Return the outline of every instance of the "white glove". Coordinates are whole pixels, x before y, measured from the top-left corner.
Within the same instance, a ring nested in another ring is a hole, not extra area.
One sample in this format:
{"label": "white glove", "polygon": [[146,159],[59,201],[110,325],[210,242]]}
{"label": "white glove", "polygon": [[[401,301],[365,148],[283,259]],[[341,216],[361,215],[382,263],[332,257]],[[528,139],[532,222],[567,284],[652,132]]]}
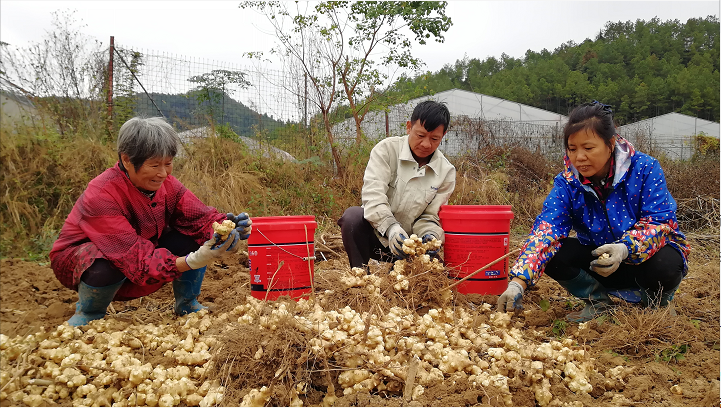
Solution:
{"label": "white glove", "polygon": [[227,249],[229,249],[233,243],[237,243],[237,240],[232,233],[223,244],[215,248],[212,247],[216,242],[216,234],[204,243],[199,249],[189,254],[185,257],[185,261],[191,269],[197,269],[208,265],[212,260],[219,259],[228,254],[233,253]]}
{"label": "white glove", "polygon": [[387,228],[386,235],[389,241],[389,248],[394,255],[400,258],[405,258],[406,256],[402,248],[404,240],[407,239],[407,234],[398,222]]}
{"label": "white glove", "polygon": [[522,302],[522,298],[524,291],[522,286],[518,282],[510,281],[508,287],[504,293],[500,295],[497,301],[497,311],[502,312],[508,312],[516,310],[523,310]]}
{"label": "white glove", "polygon": [[607,277],[617,270],[620,264],[628,255],[628,250],[625,244],[612,243],[603,245],[593,250],[591,255],[600,257],[590,263],[590,269],[595,272],[604,277]]}

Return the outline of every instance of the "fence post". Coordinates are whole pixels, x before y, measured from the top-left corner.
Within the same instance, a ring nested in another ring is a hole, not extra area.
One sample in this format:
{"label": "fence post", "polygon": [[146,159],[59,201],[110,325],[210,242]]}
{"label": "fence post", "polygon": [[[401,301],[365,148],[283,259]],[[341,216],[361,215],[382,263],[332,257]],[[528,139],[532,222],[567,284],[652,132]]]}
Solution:
{"label": "fence post", "polygon": [[385,128],[386,138],[389,137],[389,117],[387,109],[385,112]]}
{"label": "fence post", "polygon": [[110,36],[109,58],[108,71],[107,103],[108,115],[108,130],[112,135],[112,125],[113,103],[113,73],[114,69],[113,65],[114,59],[114,36]]}

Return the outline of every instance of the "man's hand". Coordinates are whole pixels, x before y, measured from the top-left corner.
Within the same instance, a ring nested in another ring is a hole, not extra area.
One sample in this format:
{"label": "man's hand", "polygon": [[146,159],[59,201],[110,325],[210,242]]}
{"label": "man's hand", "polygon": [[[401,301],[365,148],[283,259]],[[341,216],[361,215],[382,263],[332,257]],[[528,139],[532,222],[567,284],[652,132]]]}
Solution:
{"label": "man's hand", "polygon": [[219,237],[217,233],[210,239],[205,242],[199,249],[189,254],[185,257],[185,261],[191,269],[197,269],[208,265],[211,261],[222,258],[226,255],[234,252],[232,247],[236,247],[239,240],[237,231],[233,230],[226,240],[217,246],[213,246]]}
{"label": "man's hand", "polygon": [[497,311],[502,312],[508,312],[516,310],[521,311],[523,308],[522,303],[522,299],[524,291],[523,287],[518,282],[510,281],[508,287],[504,293],[499,296],[497,303]]}
{"label": "man's hand", "polygon": [[614,244],[606,244],[599,247],[592,251],[592,256],[599,256],[596,260],[592,261],[589,268],[603,277],[607,277],[617,270],[620,264],[628,255],[628,248],[623,244]]}
{"label": "man's hand", "polygon": [[404,240],[407,239],[407,234],[404,230],[399,223],[394,223],[396,224],[391,225],[386,232],[386,235],[389,241],[389,248],[393,254],[397,257],[401,259],[407,257],[402,248]]}
{"label": "man's hand", "polygon": [[[430,234],[425,234],[422,238],[422,243],[426,243],[431,241],[434,239],[438,239],[434,234],[428,233]],[[432,259],[434,258],[441,260],[438,254],[438,250],[429,250],[431,251],[426,251],[426,254]]]}
{"label": "man's hand", "polygon": [[235,215],[232,213],[227,213],[226,215],[227,219],[233,221],[236,225],[235,229],[239,235],[239,239],[243,240],[247,240],[252,230],[252,221],[247,213],[242,213]]}

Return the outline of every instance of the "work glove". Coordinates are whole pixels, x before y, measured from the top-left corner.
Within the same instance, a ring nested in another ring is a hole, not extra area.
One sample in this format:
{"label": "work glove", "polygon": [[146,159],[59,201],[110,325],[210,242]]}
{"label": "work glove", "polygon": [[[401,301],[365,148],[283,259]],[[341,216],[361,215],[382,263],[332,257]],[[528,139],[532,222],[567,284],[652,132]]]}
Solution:
{"label": "work glove", "polygon": [[247,240],[249,237],[252,230],[252,221],[247,213],[242,213],[235,215],[232,213],[227,213],[226,215],[227,219],[233,221],[236,225],[235,230],[238,232],[240,240]]}
{"label": "work glove", "polygon": [[237,244],[239,241],[237,231],[233,230],[226,240],[215,246],[216,240],[219,240],[219,236],[216,232],[213,237],[205,242],[199,249],[189,254],[185,257],[185,261],[191,269],[198,269],[208,265],[211,262],[221,258],[228,254],[233,253],[232,248],[233,246],[237,248]]}
{"label": "work glove", "polygon": [[407,234],[398,222],[389,227],[386,233],[389,243],[389,248],[391,251],[397,258],[402,259],[406,257],[406,255],[402,248],[404,240],[407,239]]}
{"label": "work glove", "polygon": [[[422,238],[422,243],[426,243],[433,240],[434,239],[439,239],[434,234],[428,233],[430,234],[425,234]],[[438,250],[430,250],[425,253],[432,259],[436,258],[440,261],[441,261],[440,257],[438,254]]]}
{"label": "work glove", "polygon": [[[592,256],[598,256],[598,258],[592,261],[590,265],[590,269],[603,277],[607,277],[617,270],[620,264],[628,255],[627,245],[616,243],[602,245],[591,252]],[[607,258],[604,254],[608,254]]]}
{"label": "work glove", "polygon": [[508,286],[505,292],[499,296],[497,303],[497,311],[502,312],[508,312],[516,310],[520,311],[523,309],[522,300],[524,289],[518,282],[510,281]]}

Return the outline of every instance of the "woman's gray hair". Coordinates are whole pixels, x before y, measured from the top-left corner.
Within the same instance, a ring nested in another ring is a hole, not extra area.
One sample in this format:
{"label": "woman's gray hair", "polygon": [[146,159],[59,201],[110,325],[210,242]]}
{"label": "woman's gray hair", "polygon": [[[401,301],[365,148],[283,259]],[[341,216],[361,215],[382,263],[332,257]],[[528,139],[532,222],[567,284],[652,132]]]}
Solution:
{"label": "woman's gray hair", "polygon": [[173,128],[164,118],[158,117],[147,118],[135,117],[125,122],[120,129],[117,144],[118,155],[122,162],[121,154],[126,154],[135,170],[139,169],[145,161],[151,158],[156,158],[175,157],[178,151],[180,140],[176,132]]}

